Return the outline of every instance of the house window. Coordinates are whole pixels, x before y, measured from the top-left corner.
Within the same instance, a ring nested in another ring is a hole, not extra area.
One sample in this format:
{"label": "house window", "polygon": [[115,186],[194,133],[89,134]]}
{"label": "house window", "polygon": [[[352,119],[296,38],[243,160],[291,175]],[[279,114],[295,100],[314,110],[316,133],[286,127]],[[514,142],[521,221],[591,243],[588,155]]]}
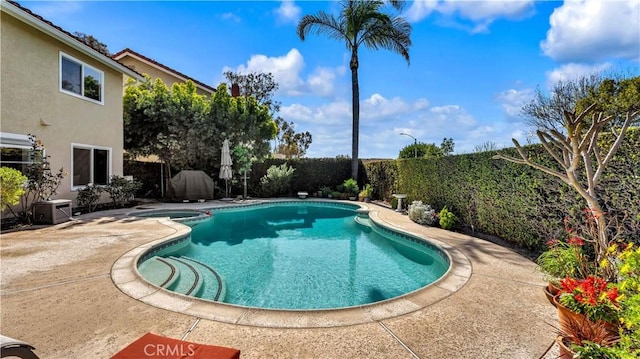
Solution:
{"label": "house window", "polygon": [[24,174],[28,165],[33,161],[31,154],[32,147],[28,135],[17,134],[0,132],[0,166],[5,167],[10,167],[19,170]]}
{"label": "house window", "polygon": [[72,57],[61,52],[60,55],[60,91],[69,94],[94,101],[102,104],[104,91],[103,80],[104,76],[102,72]]}
{"label": "house window", "polygon": [[72,183],[73,187],[77,187],[84,186],[90,183],[98,185],[107,185],[110,176],[111,160],[111,149],[92,146],[80,145],[73,145],[73,154]]}

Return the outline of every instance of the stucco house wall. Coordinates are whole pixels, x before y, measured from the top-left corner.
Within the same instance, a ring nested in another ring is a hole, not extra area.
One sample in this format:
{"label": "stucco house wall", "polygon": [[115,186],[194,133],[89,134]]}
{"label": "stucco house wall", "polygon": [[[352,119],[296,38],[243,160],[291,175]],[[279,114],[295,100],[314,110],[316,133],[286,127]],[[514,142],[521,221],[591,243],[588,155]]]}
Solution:
{"label": "stucco house wall", "polygon": [[[88,55],[96,51],[80,43],[80,49],[68,44],[73,38],[64,39],[65,34],[52,26],[51,31],[59,35],[52,36],[36,26],[50,26],[28,13],[19,13],[24,8],[3,0],[0,22],[0,53],[1,57],[0,78],[0,131],[5,138],[16,135],[25,136],[31,133],[43,142],[53,170],[61,168],[68,172],[59,188],[57,198],[75,200],[78,189],[83,187],[73,184],[74,168],[73,164],[74,148],[82,147],[108,150],[109,164],[109,175],[123,175],[123,119],[122,80],[124,66],[101,54],[106,59],[101,62]],[[101,101],[96,101],[61,90],[61,56],[68,57],[101,72],[103,88]],[[141,79],[140,75],[130,70],[127,75]],[[65,41],[61,41],[54,36],[62,36]],[[35,27],[30,21],[37,22]]]}

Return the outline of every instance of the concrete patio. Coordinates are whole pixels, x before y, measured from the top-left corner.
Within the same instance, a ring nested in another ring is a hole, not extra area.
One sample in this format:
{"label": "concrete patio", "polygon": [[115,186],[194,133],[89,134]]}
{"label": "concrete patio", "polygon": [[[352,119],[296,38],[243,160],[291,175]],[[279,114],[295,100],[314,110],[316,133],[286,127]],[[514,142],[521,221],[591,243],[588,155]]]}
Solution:
{"label": "concrete patio", "polygon": [[[113,282],[112,271],[116,262],[128,252],[142,245],[175,235],[181,226],[156,218],[138,218],[125,215],[132,209],[101,212],[75,217],[73,221],[50,227],[2,234],[0,245],[0,290],[1,334],[31,343],[41,358],[77,358],[84,357],[107,358],[147,332],[194,342],[238,348],[242,358],[522,358],[555,357],[554,350],[547,352],[556,337],[553,327],[557,322],[555,309],[547,302],[541,289],[545,284],[534,263],[510,250],[489,242],[457,233],[415,224],[406,217],[382,206],[371,205],[371,210],[386,225],[435,240],[463,255],[470,264],[468,279],[451,292],[445,284],[428,289],[441,294],[433,301],[408,300],[421,305],[405,314],[370,315],[361,323],[325,327],[313,325],[295,328],[269,326],[269,322],[217,321],[205,315],[187,314],[150,305],[123,293]],[[223,204],[212,201],[198,204],[158,204],[153,207],[206,208]],[[286,320],[296,322],[295,316]]]}

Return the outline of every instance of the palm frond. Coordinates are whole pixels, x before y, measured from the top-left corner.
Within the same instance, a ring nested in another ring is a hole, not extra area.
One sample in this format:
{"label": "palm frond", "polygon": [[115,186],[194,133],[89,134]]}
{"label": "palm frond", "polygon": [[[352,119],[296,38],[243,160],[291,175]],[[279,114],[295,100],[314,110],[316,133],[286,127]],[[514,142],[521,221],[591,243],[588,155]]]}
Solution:
{"label": "palm frond", "polygon": [[321,11],[314,15],[305,15],[298,24],[297,31],[298,36],[304,41],[306,36],[311,33],[320,34],[318,35],[325,34],[329,37],[339,40],[348,40],[344,26],[344,25],[333,16],[328,14],[323,11]]}

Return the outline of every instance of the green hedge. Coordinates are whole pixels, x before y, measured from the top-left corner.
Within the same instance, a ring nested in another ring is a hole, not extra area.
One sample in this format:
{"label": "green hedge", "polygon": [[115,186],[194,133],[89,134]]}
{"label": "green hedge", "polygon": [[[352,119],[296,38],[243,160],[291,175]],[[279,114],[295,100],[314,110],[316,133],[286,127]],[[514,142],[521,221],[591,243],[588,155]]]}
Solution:
{"label": "green hedge", "polygon": [[[326,186],[330,187],[335,190],[335,187],[351,177],[351,161],[347,158],[343,159],[327,158],[303,158],[301,159],[268,159],[260,163],[254,163],[250,174],[247,181],[248,191],[251,196],[256,196],[259,194],[260,180],[266,173],[268,168],[273,165],[277,166],[286,163],[296,169],[294,175],[291,187],[291,193],[293,194],[299,191],[306,191],[310,194],[318,191],[321,187]],[[364,174],[364,169],[360,172]],[[239,188],[240,182],[236,186]]]}
{"label": "green hedge", "polygon": [[[369,177],[374,188],[393,188],[408,195],[408,201],[421,200],[437,209],[446,206],[461,219],[462,224],[480,232],[501,237],[518,245],[539,250],[548,239],[559,238],[565,234],[563,221],[568,215],[574,222],[582,217],[582,211],[587,205],[574,189],[555,178],[526,166],[492,158],[495,152],[487,152],[452,156],[436,159],[407,159],[387,161],[396,164],[397,168],[390,164],[383,166],[377,163],[375,168],[366,167],[374,172]],[[601,182],[601,200],[607,213],[618,220],[620,239],[640,241],[640,131],[637,127],[629,132],[615,159],[609,164]],[[548,165],[556,165],[540,145],[534,145],[524,148],[536,159]],[[501,150],[517,158],[517,152],[512,148]],[[611,141],[606,136],[601,141]]]}

